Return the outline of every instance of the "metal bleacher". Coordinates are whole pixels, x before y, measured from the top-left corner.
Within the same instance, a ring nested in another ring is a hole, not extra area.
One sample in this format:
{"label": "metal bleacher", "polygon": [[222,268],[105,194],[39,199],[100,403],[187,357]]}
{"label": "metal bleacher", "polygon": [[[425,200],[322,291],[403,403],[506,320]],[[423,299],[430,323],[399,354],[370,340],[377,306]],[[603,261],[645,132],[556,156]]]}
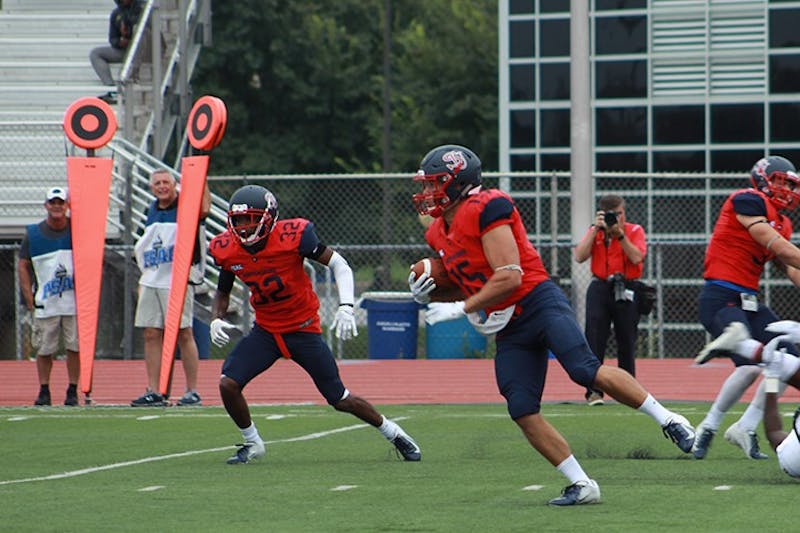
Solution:
{"label": "metal bleacher", "polygon": [[3,0],[0,12],[0,192],[0,238],[14,238],[20,234],[25,224],[41,219],[43,192],[48,186],[66,184],[65,154],[70,152],[61,129],[64,112],[71,103],[80,97],[100,95],[108,91],[99,81],[90,64],[88,56],[90,49],[107,43],[108,20],[113,4],[105,0]]}

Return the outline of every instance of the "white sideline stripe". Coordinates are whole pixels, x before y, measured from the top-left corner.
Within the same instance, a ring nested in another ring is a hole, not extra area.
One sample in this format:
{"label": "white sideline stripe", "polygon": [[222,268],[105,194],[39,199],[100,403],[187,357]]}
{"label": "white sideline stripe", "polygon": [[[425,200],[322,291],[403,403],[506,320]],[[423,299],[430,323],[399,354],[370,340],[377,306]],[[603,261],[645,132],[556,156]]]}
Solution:
{"label": "white sideline stripe", "polygon": [[727,491],[732,489],[732,486],[728,485],[719,485],[721,486],[717,486],[712,490],[721,491]]}
{"label": "white sideline stripe", "polygon": [[523,490],[528,491],[536,491],[540,490],[545,487],[542,485],[528,485],[530,486],[523,487],[522,491]]}
{"label": "white sideline stripe", "polygon": [[356,485],[341,485],[332,488],[329,490],[334,491],[345,491],[353,489],[359,487]]}
{"label": "white sideline stripe", "polygon": [[[56,480],[70,478],[93,473],[153,462],[186,457],[213,452],[219,452],[235,448],[235,446],[220,447],[202,450],[195,450],[122,462],[66,472],[58,474],[21,479],[0,481],[0,486],[7,485],[40,481]],[[367,424],[357,424],[326,431],[313,433],[291,438],[266,441],[265,444],[272,444],[305,441],[316,439],[343,432],[369,427]],[[400,420],[408,417],[398,417],[393,420]]]}
{"label": "white sideline stripe", "polygon": [[138,492],[151,492],[159,490],[164,488],[166,487],[158,485],[156,486],[152,486],[144,487],[140,489],[138,489]]}

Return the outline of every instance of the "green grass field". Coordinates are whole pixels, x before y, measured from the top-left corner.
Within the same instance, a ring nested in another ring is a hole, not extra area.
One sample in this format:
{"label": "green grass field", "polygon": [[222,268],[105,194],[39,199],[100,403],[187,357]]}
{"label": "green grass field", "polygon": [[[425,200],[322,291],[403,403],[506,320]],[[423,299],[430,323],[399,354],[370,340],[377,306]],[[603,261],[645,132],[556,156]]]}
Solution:
{"label": "green grass field", "polygon": [[[221,408],[156,409],[106,408],[0,408],[0,531],[159,531],[379,532],[648,531],[791,531],[796,524],[786,505],[798,499],[798,484],[780,471],[772,450],[768,461],[751,461],[719,435],[705,461],[696,461],[678,451],[650,418],[618,405],[545,405],[547,417],[565,434],[586,471],[600,483],[603,504],[555,509],[545,504],[566,485],[566,480],[531,448],[500,405],[432,405],[382,406],[383,413],[400,421],[422,446],[423,461],[405,464],[377,431],[344,414],[322,406],[273,406],[253,408],[254,418],[268,444],[267,458],[255,464],[230,466],[224,463],[241,437]],[[708,404],[669,404],[697,424]],[[736,419],[740,411],[729,413],[725,425]]]}

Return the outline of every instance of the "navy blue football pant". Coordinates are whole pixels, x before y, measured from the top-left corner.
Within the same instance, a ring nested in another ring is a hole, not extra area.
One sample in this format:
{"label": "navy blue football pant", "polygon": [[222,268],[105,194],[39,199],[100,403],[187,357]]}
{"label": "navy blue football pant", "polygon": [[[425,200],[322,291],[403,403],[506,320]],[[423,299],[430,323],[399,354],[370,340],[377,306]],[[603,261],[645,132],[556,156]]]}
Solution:
{"label": "navy blue football pant", "polygon": [[341,400],[346,390],[340,378],[339,371],[332,353],[320,334],[316,333],[296,332],[273,335],[256,324],[250,332],[240,340],[224,361],[222,368],[222,374],[235,381],[243,388],[254,378],[268,369],[279,359],[284,356],[282,348],[279,344],[281,340],[293,361],[301,366],[308,374],[328,404],[333,405]]}
{"label": "navy blue football pant", "polygon": [[540,412],[550,350],[573,381],[585,387],[592,385],[601,363],[590,349],[566,297],[554,282],[547,280],[537,286],[517,304],[515,316],[507,326],[496,335],[495,375],[499,390],[506,400],[508,412],[512,419]]}
{"label": "navy blue football pant", "polygon": [[[765,344],[779,334],[766,331],[766,327],[769,323],[779,320],[778,316],[768,307],[759,301],[758,311],[744,311],[741,307],[741,295],[738,291],[710,283],[706,283],[701,291],[699,298],[699,315],[700,321],[708,332],[715,338],[720,335],[728,324],[736,321],[744,323],[748,327],[751,337]],[[737,354],[729,354],[736,366],[754,364],[754,362]],[[796,356],[800,355],[795,345],[790,343],[781,343],[780,346],[786,348],[787,352]]]}

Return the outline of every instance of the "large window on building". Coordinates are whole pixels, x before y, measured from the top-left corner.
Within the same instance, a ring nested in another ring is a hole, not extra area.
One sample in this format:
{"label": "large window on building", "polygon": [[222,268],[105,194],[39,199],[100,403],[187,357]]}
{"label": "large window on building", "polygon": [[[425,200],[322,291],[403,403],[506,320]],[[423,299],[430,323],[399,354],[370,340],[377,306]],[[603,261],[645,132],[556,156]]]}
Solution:
{"label": "large window on building", "polygon": [[544,147],[569,147],[570,143],[570,109],[546,109],[540,111],[540,118],[541,122],[540,133],[541,145]]}
{"label": "large window on building", "polygon": [[559,56],[570,56],[570,23],[569,19],[546,19],[540,21],[540,41],[539,50],[540,56],[546,57]]}
{"label": "large window on building", "polygon": [[595,88],[596,98],[643,98],[647,96],[647,60],[627,60],[625,61],[597,61],[595,68]]}
{"label": "large window on building", "polygon": [[600,55],[613,54],[635,54],[647,52],[647,16],[626,16],[616,17],[596,17],[595,22],[595,52]]}
{"label": "large window on building", "polygon": [[775,103],[770,105],[770,142],[780,141],[787,142],[797,142],[800,138],[800,103]]}
{"label": "large window on building", "polygon": [[705,171],[705,152],[701,150],[687,151],[653,151],[653,172],[701,172]]}
{"label": "large window on building", "polygon": [[654,106],[652,111],[653,129],[653,144],[685,144],[704,143],[705,137],[705,118],[704,105],[670,105],[668,106]]}
{"label": "large window on building", "polygon": [[772,9],[769,14],[769,44],[770,48],[800,47],[800,33],[797,32],[800,25],[800,9]]}
{"label": "large window on building", "polygon": [[600,153],[596,155],[596,169],[599,171],[607,171],[611,172],[615,171],[630,172],[643,172],[647,171],[647,156],[646,152],[615,152],[613,153]]}
{"label": "large window on building", "polygon": [[568,100],[570,97],[570,67],[569,63],[539,63],[540,75],[540,82],[541,86],[540,93],[542,100]]}
{"label": "large window on building", "polygon": [[759,104],[722,104],[712,105],[710,114],[711,120],[711,143],[735,143],[764,142],[764,105]]}
{"label": "large window on building", "polygon": [[535,54],[535,30],[534,21],[524,20],[526,21],[511,21],[509,24],[509,54],[511,58],[524,57],[533,57]]}
{"label": "large window on building", "polygon": [[595,0],[595,7],[596,11],[609,10],[638,9],[647,8],[647,0]]}
{"label": "large window on building", "polygon": [[535,65],[511,65],[509,68],[509,99],[513,101],[535,100]]}
{"label": "large window on building", "polygon": [[772,54],[769,59],[769,85],[771,93],[795,93],[800,92],[800,55],[793,54],[789,55],[776,55]]}
{"label": "large window on building", "polygon": [[536,145],[535,124],[535,113],[531,110],[520,110],[511,112],[510,130],[511,147],[532,147]]}
{"label": "large window on building", "polygon": [[597,108],[595,114],[596,141],[598,145],[643,145],[647,143],[647,112],[645,107],[617,107],[615,108]]}
{"label": "large window on building", "polygon": [[[762,150],[743,150],[712,150],[711,155],[711,172],[733,172],[740,173],[745,177],[749,176],[750,170],[755,162],[759,160],[764,154]],[[742,186],[746,186],[747,182],[743,181]]]}

